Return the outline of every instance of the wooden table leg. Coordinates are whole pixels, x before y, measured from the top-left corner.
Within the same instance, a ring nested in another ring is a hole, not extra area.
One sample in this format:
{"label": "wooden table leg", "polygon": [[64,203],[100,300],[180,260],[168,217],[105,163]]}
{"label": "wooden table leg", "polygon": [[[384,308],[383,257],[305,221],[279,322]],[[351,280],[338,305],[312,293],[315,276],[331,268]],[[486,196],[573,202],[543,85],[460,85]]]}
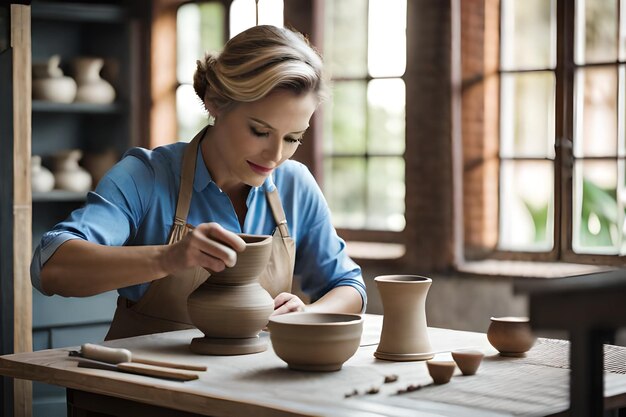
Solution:
{"label": "wooden table leg", "polygon": [[572,417],[601,416],[605,410],[603,401],[604,395],[604,343],[613,338],[615,332],[584,328],[571,332],[570,361],[571,376],[570,383],[570,400]]}

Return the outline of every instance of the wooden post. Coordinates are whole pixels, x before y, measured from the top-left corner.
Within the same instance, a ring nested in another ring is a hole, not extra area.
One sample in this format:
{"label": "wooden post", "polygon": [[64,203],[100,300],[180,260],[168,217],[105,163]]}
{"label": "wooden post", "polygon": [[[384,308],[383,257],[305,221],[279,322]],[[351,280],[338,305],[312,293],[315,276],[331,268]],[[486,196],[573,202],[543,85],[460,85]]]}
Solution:
{"label": "wooden post", "polygon": [[[25,352],[32,351],[32,293],[29,269],[32,252],[32,203],[30,169],[31,147],[31,78],[31,6],[13,4],[11,8],[11,31],[13,104],[13,250],[14,346],[14,352]],[[32,416],[32,382],[24,380],[14,380],[14,416]]]}

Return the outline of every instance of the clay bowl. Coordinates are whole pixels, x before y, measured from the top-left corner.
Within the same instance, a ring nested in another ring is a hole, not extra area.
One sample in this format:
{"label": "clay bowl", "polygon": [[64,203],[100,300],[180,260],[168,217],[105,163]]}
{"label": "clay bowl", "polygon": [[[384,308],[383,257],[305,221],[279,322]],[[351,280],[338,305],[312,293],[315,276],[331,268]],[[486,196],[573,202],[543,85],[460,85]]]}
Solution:
{"label": "clay bowl", "polygon": [[536,338],[531,330],[528,317],[491,317],[491,323],[488,329],[487,334],[488,339],[492,346],[498,350],[502,356],[523,357],[528,350],[534,345]]}
{"label": "clay bowl", "polygon": [[340,370],[344,362],[354,355],[359,346],[363,327],[363,319],[360,315],[354,314],[323,313],[298,312],[270,317],[268,325],[272,345],[277,356],[287,363],[290,369],[306,371],[335,371]]}
{"label": "clay bowl", "polygon": [[456,350],[451,352],[452,357],[461,371],[463,375],[475,375],[481,363],[484,356],[483,352],[476,350],[464,349],[462,350]]}
{"label": "clay bowl", "polygon": [[454,372],[457,364],[453,361],[429,360],[426,362],[429,373],[435,384],[444,384],[449,382]]}

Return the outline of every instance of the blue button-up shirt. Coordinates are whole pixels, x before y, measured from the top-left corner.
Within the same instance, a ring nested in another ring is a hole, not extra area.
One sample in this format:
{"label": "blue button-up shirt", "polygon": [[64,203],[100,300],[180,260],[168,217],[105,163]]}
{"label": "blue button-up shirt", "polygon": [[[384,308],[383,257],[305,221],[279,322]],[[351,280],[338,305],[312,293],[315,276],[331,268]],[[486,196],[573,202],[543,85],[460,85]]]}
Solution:
{"label": "blue button-up shirt", "polygon": [[[347,256],[345,243],[337,234],[332,224],[327,204],[314,178],[305,166],[295,161],[287,160],[260,186],[251,188],[246,202],[248,209],[242,229],[229,197],[213,182],[199,150],[197,158],[192,197],[187,222],[194,225],[206,222],[215,222],[234,233],[273,234],[276,224],[264,192],[277,188],[284,208],[290,233],[296,244],[295,274],[300,275],[302,291],[315,300],[337,286],[352,286],[362,295],[364,309],[366,302],[365,287],[359,266]],[[110,246],[157,245],[166,243],[173,223],[181,174],[182,155],[187,144],[180,142],[150,150],[136,148],[129,150],[121,161],[113,167],[99,183],[95,191],[88,193],[86,205],[76,210],[66,219],[44,235],[35,251],[31,265],[32,284],[42,293],[40,276],[41,268],[61,244],[71,239],[79,239]],[[136,302],[147,290],[149,283],[118,289],[119,294]]]}

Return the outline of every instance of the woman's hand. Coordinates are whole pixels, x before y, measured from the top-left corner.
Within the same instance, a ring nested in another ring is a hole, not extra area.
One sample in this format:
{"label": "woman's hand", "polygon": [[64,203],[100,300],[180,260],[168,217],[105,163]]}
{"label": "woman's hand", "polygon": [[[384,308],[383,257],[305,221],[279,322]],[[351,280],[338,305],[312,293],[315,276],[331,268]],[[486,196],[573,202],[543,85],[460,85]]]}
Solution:
{"label": "woman's hand", "polygon": [[291,293],[283,292],[278,295],[274,300],[274,311],[271,315],[278,315],[293,312],[300,311],[304,311],[305,305],[299,297]]}
{"label": "woman's hand", "polygon": [[236,264],[237,254],[245,249],[245,241],[235,233],[225,229],[217,223],[204,223],[199,225],[178,242],[169,246],[163,258],[163,269],[170,273],[190,267],[199,266],[204,268],[211,272],[218,272]]}

